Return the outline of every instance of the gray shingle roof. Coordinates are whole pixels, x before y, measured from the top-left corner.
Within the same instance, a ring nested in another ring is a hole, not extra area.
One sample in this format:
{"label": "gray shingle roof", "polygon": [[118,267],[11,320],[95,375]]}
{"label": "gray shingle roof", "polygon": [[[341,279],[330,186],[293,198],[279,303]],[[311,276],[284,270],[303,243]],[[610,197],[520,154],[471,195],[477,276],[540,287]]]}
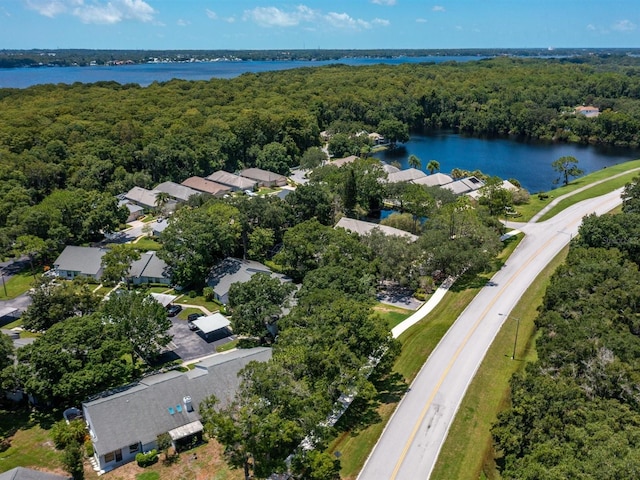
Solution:
{"label": "gray shingle roof", "polygon": [[410,169],[401,170],[398,172],[388,174],[388,183],[407,182],[411,181],[427,176],[423,171],[413,168],[408,168]]}
{"label": "gray shingle roof", "polygon": [[220,170],[206,177],[209,180],[241,190],[249,189],[253,189],[257,183],[255,180],[247,179],[231,173]]}
{"label": "gray shingle roof", "polygon": [[450,176],[439,172],[430,175],[413,180],[413,183],[421,185],[432,186],[441,186],[452,182],[454,180]]}
{"label": "gray shingle roof", "polygon": [[230,287],[233,283],[243,283],[249,281],[254,274],[259,273],[265,273],[281,279],[283,281],[291,281],[288,277],[274,273],[267,267],[259,262],[228,257],[213,268],[212,273],[207,282],[209,286],[213,287],[214,291],[218,297],[223,297],[228,294]]}
{"label": "gray shingle roof", "polygon": [[140,259],[133,262],[130,269],[128,276],[132,278],[144,277],[155,278],[169,278],[168,271],[168,267],[165,261],[161,259],[153,252],[149,252],[141,254]]}
{"label": "gray shingle roof", "polygon": [[282,184],[286,184],[287,180],[285,176],[265,170],[257,168],[249,168],[243,170],[239,173],[241,177],[243,177],[258,181],[259,182],[264,182]]}
{"label": "gray shingle roof", "polygon": [[[271,357],[271,348],[255,348],[247,350],[238,350],[216,355],[197,364],[194,369],[184,373],[175,371],[148,377],[127,389],[115,394],[83,403],[83,411],[92,429],[94,449],[101,455],[138,442],[145,444],[155,441],[158,435],[200,419],[198,407],[203,400],[213,394],[219,399],[221,408],[227,405],[232,399],[239,385],[238,372],[250,361],[268,361]],[[190,395],[194,408],[194,412],[187,412],[182,399]]]}
{"label": "gray shingle roof", "polygon": [[191,196],[202,194],[202,193],[193,189],[177,183],[173,182],[163,182],[155,187],[155,190],[166,193],[173,198],[177,200],[187,202]]}
{"label": "gray shingle roof", "polygon": [[136,186],[124,195],[126,199],[145,208],[151,209],[156,207],[155,203],[158,191],[154,190],[148,190],[141,187]]}
{"label": "gray shingle roof", "polygon": [[360,235],[366,235],[375,229],[379,229],[385,235],[402,237],[415,242],[419,237],[408,232],[392,227],[343,217],[339,221],[335,226],[336,228],[340,227],[352,232],[357,233]]}
{"label": "gray shingle roof", "polygon": [[58,270],[63,270],[79,272],[83,275],[97,275],[101,268],[101,259],[107,250],[98,248],[75,246],[67,246],[54,262],[54,267]]}
{"label": "gray shingle roof", "polygon": [[67,480],[71,477],[44,472],[22,467],[17,467],[0,474],[0,480]]}
{"label": "gray shingle roof", "polygon": [[456,194],[461,194],[469,192],[480,189],[485,183],[473,176],[452,182],[443,186],[443,188],[447,188]]}

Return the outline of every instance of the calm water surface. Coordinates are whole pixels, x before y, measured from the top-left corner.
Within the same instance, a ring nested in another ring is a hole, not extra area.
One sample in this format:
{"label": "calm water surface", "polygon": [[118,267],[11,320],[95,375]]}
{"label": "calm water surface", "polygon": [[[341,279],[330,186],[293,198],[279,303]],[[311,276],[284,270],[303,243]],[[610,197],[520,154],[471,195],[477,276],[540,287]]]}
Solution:
{"label": "calm water surface", "polygon": [[553,183],[558,176],[551,166],[552,162],[563,156],[572,156],[578,159],[580,168],[588,173],[623,162],[640,158],[640,150],[604,148],[571,144],[559,144],[535,142],[523,142],[505,138],[493,139],[467,137],[450,132],[441,131],[430,134],[412,134],[411,140],[396,150],[377,153],[375,157],[388,162],[399,161],[403,168],[408,168],[408,156],[414,154],[421,160],[423,169],[426,173],[426,166],[431,159],[440,162],[440,172],[448,173],[455,168],[473,171],[477,169],[488,175],[500,177],[504,179],[515,178],[530,192],[548,191],[559,186]]}
{"label": "calm water surface", "polygon": [[347,58],[338,60],[324,61],[231,61],[210,62],[139,64],[118,66],[52,67],[0,69],[0,88],[24,88],[39,84],[55,84],[60,83],[71,84],[75,82],[90,83],[101,81],[115,81],[121,84],[136,83],[142,86],[147,86],[155,81],[162,82],[176,78],[187,80],[208,80],[212,78],[233,78],[247,72],[255,73],[307,67],[314,67],[332,64],[343,64],[357,66],[380,64],[396,65],[406,63],[420,63],[425,62],[440,63],[450,61],[463,62],[485,58],[480,56],[430,56],[428,57],[366,58]]}

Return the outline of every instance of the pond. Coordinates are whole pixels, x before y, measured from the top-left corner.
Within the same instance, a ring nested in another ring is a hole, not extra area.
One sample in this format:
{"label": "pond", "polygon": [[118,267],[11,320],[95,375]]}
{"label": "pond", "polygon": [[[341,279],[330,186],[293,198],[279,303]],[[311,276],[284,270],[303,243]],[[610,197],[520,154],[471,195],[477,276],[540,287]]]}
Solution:
{"label": "pond", "polygon": [[559,186],[553,182],[560,176],[551,167],[552,162],[563,156],[572,156],[579,160],[578,167],[588,173],[620,163],[640,158],[640,150],[601,147],[561,143],[548,143],[529,141],[523,141],[507,138],[482,138],[465,136],[448,131],[438,131],[425,134],[412,134],[410,141],[393,150],[378,152],[373,156],[389,163],[396,161],[400,163],[403,169],[408,167],[408,157],[413,154],[420,159],[424,172],[430,160],[439,161],[441,173],[449,173],[455,168],[472,171],[479,170],[488,175],[506,179],[515,178],[531,193],[551,190]]}

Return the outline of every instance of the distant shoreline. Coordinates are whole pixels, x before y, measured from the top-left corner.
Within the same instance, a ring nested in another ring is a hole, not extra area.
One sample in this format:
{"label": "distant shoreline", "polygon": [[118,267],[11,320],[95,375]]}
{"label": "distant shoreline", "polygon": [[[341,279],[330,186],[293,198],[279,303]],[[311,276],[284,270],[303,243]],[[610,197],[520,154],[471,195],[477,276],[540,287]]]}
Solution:
{"label": "distant shoreline", "polygon": [[466,49],[357,49],[253,50],[112,50],[62,49],[0,50],[0,68],[36,68],[60,66],[117,66],[129,64],[162,63],[228,62],[245,61],[337,61],[356,58],[383,59],[409,57],[467,57],[471,56],[486,57],[504,56],[557,58],[590,55],[605,57],[610,56],[640,56],[640,48],[593,48],[589,49],[577,48],[506,48],[483,49],[471,48]]}

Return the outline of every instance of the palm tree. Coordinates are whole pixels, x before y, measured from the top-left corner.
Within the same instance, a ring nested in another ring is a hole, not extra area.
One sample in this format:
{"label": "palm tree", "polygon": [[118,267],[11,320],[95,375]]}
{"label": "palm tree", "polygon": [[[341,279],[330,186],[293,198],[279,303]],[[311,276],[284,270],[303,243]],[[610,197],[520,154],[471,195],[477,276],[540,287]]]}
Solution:
{"label": "palm tree", "polygon": [[411,154],[408,159],[408,163],[409,167],[419,169],[421,168],[421,162],[419,158],[415,155]]}
{"label": "palm tree", "polygon": [[169,202],[170,198],[169,194],[165,192],[160,192],[156,194],[155,204],[158,211],[158,213],[163,214],[165,205]]}
{"label": "palm tree", "polygon": [[434,160],[430,160],[428,164],[427,165],[427,170],[428,170],[430,174],[432,174],[436,171],[439,171],[440,169],[440,165],[438,161]]}

